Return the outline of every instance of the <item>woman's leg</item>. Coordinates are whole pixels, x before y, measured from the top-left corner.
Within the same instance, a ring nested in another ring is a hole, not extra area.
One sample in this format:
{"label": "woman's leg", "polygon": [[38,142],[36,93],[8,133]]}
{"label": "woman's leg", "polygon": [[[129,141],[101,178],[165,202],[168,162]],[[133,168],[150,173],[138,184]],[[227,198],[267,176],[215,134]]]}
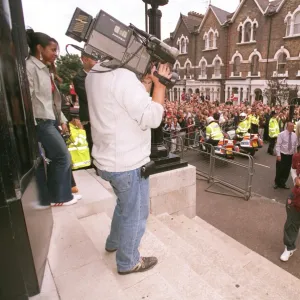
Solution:
{"label": "woman's leg", "polygon": [[54,120],[48,120],[40,123],[36,126],[38,139],[42,144],[46,152],[47,158],[51,160],[48,166],[48,187],[53,197],[53,202],[56,203],[66,202],[72,200],[73,196],[71,192],[71,158],[68,150],[64,141],[62,137],[56,128]]}

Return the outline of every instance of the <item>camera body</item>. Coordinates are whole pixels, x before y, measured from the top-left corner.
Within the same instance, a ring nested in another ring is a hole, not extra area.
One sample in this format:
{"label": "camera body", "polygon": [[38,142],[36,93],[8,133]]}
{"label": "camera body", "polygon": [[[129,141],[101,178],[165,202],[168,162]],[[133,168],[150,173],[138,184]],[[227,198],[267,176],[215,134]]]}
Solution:
{"label": "camera body", "polygon": [[[99,58],[107,58],[113,60],[117,67],[121,67],[126,68],[132,71],[138,76],[142,76],[149,72],[149,70],[153,64],[164,63],[174,64],[179,53],[178,49],[169,46],[153,36],[137,28],[133,25],[127,26],[105,12],[101,10],[95,19],[90,15],[78,8],[76,8],[68,29],[66,35],[74,39],[79,42],[85,42],[84,52],[91,56]],[[176,82],[176,74],[169,82],[164,83],[168,84],[170,89]]]}

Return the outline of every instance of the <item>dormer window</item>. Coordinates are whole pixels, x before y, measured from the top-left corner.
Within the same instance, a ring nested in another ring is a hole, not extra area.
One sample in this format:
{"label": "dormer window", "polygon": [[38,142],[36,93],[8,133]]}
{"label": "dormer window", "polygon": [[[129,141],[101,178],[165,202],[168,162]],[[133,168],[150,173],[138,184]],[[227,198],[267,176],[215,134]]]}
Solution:
{"label": "dormer window", "polygon": [[178,37],[177,44],[180,54],[187,54],[188,50],[188,45],[189,41],[188,37],[182,35],[179,39]]}
{"label": "dormer window", "polygon": [[294,34],[300,34],[300,12],[299,12],[295,15],[294,24]]}
{"label": "dormer window", "polygon": [[237,29],[239,33],[238,36],[238,43],[242,44],[243,43],[252,43],[256,42],[256,36],[258,25],[258,23],[256,19],[252,20],[248,17],[244,22],[245,23],[240,23],[238,29]]}
{"label": "dormer window", "polygon": [[291,18],[290,16],[287,20],[286,32],[286,36],[290,36],[291,30]]}
{"label": "dormer window", "polygon": [[250,42],[251,40],[251,36],[252,26],[250,22],[248,22],[245,24],[244,31],[244,42]]}
{"label": "dormer window", "polygon": [[183,38],[181,41],[181,53],[186,53],[186,42]]}
{"label": "dormer window", "polygon": [[289,12],[285,18],[284,23],[285,21],[286,27],[286,37],[300,36],[300,4],[297,9],[292,13],[293,12]]}
{"label": "dormer window", "polygon": [[204,34],[203,39],[205,42],[205,49],[203,50],[212,50],[217,49],[217,38],[219,35],[218,30],[213,30],[211,27],[210,30]]}
{"label": "dormer window", "polygon": [[208,48],[211,49],[213,48],[214,44],[214,36],[213,32],[210,32],[208,35]]}

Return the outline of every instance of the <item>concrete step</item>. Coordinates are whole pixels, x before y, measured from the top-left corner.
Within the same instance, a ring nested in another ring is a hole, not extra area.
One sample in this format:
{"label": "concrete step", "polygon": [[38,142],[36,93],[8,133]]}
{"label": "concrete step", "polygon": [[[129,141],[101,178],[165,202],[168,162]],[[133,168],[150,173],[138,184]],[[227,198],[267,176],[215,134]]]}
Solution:
{"label": "concrete step", "polygon": [[[171,220],[175,222],[176,217],[164,215],[157,218],[151,217],[148,225],[148,229],[157,236],[160,240],[164,242],[167,247],[172,250],[173,253],[180,257],[183,257],[186,262],[190,265],[193,270],[201,276],[202,280],[212,287],[215,291],[225,299],[260,299],[253,297],[252,291],[251,291],[241,284],[241,280],[237,280],[232,277],[222,268],[222,263],[219,267],[218,261],[206,251],[201,251],[186,241],[183,237],[178,235],[175,231],[171,229],[165,221],[168,216]],[[268,298],[259,298],[262,299],[270,299]],[[276,300],[280,298],[272,298]],[[159,221],[160,218],[163,222]]]}
{"label": "concrete step", "polygon": [[[158,265],[151,270],[144,273],[137,274],[133,274],[129,276],[118,276],[116,269],[115,254],[109,254],[105,253],[104,249],[106,237],[109,233],[110,219],[104,214],[100,214],[79,220],[94,243],[100,254],[106,261],[108,266],[113,269],[120,286],[126,290],[132,296],[132,291],[136,290],[137,285],[140,285],[140,291],[138,300],[148,296],[151,299],[168,299],[170,292],[170,299],[180,299],[191,300],[202,299],[219,300],[224,299],[191,268],[186,262],[184,257],[179,257],[173,253],[171,249],[165,246],[164,242],[159,240],[155,235],[147,230],[141,242],[140,252],[142,256],[156,256],[159,261]],[[163,292],[166,286],[168,293]],[[151,283],[153,287],[148,286]],[[200,284],[201,288],[197,288]]]}
{"label": "concrete step", "polygon": [[[99,300],[99,298],[110,300],[121,299],[130,300],[119,286],[111,269],[109,269],[90,239],[81,225],[79,220],[74,212],[70,211],[62,211],[54,215],[54,226],[48,259],[51,272],[53,276],[56,287],[61,300]],[[103,226],[100,222],[99,227]]]}
{"label": "concrete step", "polygon": [[[198,249],[204,255],[208,255],[213,258],[214,266],[217,266],[232,278],[238,282],[239,289],[244,286],[243,298],[247,295],[255,299],[285,299],[286,295],[291,299],[298,299],[299,295],[298,288],[295,290],[293,287],[295,284],[299,286],[300,281],[296,278],[257,254],[250,250],[246,251],[244,246],[240,245],[235,241],[231,241],[229,237],[222,233],[215,234],[204,229],[196,223],[184,216],[180,216],[176,218],[164,215],[159,218],[188,243]],[[263,270],[273,270],[277,276],[258,276],[258,273],[268,275]],[[277,278],[289,278],[293,284],[280,280]],[[255,271],[254,265],[259,268],[259,272]]]}
{"label": "concrete step", "polygon": [[[115,253],[107,253],[105,250],[105,244],[106,238],[109,232],[111,221],[109,217],[103,213],[102,214],[94,215],[80,220],[81,223],[87,234],[93,242],[103,260],[105,261],[108,268],[111,269],[119,286],[130,299],[155,299],[159,300],[168,299],[180,300],[185,298],[180,298],[177,292],[162,275],[159,271],[159,265],[152,269],[144,273],[138,273],[125,276],[121,276],[117,274]],[[165,261],[169,254],[165,252],[163,244],[158,241],[149,234],[146,233],[143,239],[143,246],[141,247],[141,251],[144,256],[147,256],[150,246],[155,247],[154,251],[153,251],[158,258],[160,262]],[[192,298],[190,299],[186,298],[188,300],[192,300]]]}
{"label": "concrete step", "polygon": [[112,216],[116,202],[116,197],[114,193],[104,187],[102,183],[97,179],[101,178],[96,175],[94,170],[80,170],[73,173],[76,183],[79,188],[79,193],[83,196],[82,200],[79,200],[77,204],[71,206],[65,207],[56,207],[52,209],[53,214],[59,213],[63,211],[69,211],[74,213],[79,219],[95,214],[104,212],[108,214],[106,215]]}

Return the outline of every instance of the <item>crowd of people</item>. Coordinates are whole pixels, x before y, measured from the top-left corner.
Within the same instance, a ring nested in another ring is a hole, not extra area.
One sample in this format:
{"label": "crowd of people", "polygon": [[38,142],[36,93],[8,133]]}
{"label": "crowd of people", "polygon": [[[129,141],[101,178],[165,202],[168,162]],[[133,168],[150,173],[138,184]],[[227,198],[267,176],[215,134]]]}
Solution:
{"label": "crowd of people", "polygon": [[[237,128],[245,116],[253,133],[259,133],[260,137],[266,142],[271,142],[271,148],[267,150],[269,154],[274,155],[274,151],[275,141],[272,134],[269,131],[271,117],[275,117],[279,127],[279,133],[285,130],[289,116],[289,109],[288,105],[272,105],[264,104],[260,101],[255,101],[252,105],[246,101],[240,104],[234,104],[229,101],[225,103],[221,103],[218,101],[211,102],[208,97],[204,97],[203,94],[190,94],[183,93],[180,100],[172,101],[166,99],[165,103],[164,126],[165,136],[172,138],[173,142],[171,148],[171,152],[181,151],[180,142],[176,141],[179,137],[184,140],[185,150],[188,147],[197,147],[199,144],[199,129],[207,127],[207,118],[213,117],[224,130],[231,128]],[[293,122],[296,124],[299,119],[300,110],[296,107]]]}

